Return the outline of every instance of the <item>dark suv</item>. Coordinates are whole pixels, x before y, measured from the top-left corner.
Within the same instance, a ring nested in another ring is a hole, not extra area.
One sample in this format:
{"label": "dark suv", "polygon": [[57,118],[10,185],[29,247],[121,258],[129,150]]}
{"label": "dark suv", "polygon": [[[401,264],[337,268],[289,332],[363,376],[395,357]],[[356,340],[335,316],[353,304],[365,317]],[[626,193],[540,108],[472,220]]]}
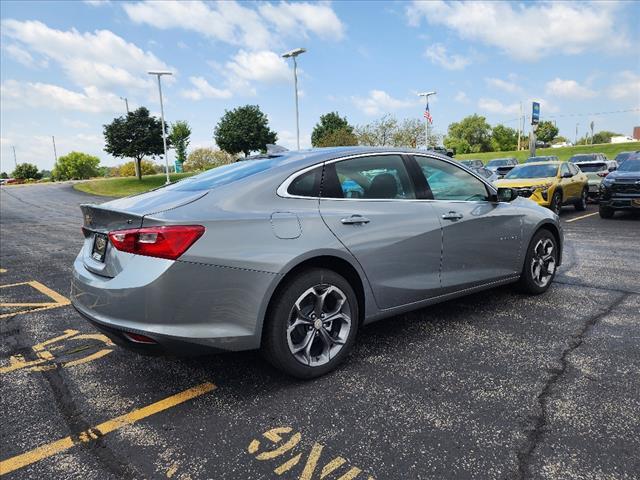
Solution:
{"label": "dark suv", "polygon": [[616,210],[635,210],[640,211],[640,154],[635,154],[623,162],[616,171],[609,173],[603,180],[600,185],[600,196],[599,213],[602,218],[612,218]]}

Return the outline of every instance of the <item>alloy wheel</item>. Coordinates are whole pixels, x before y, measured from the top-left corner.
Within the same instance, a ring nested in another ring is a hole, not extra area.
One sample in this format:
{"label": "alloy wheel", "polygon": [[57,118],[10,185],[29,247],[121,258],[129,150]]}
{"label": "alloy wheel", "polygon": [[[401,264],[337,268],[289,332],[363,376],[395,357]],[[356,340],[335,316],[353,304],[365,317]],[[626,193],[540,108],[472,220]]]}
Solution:
{"label": "alloy wheel", "polygon": [[320,284],[310,288],[300,295],[291,310],[287,327],[287,340],[290,351],[299,363],[313,367],[325,364],[338,354],[348,339],[351,328],[351,309],[346,295],[341,289],[333,285],[325,284]]}
{"label": "alloy wheel", "polygon": [[531,276],[535,284],[539,287],[545,287],[551,280],[555,271],[556,262],[555,257],[555,247],[553,241],[548,238],[542,238],[535,244],[530,267],[531,269]]}

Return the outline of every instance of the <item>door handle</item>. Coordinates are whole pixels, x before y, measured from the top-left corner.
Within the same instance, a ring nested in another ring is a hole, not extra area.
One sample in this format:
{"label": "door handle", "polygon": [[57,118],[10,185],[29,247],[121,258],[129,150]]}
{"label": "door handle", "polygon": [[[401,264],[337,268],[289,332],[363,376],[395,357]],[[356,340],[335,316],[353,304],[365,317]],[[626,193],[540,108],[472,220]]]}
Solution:
{"label": "door handle", "polygon": [[349,217],[343,218],[341,219],[341,223],[347,225],[351,225],[366,224],[370,222],[370,220],[369,219],[365,217],[360,215],[354,214]]}
{"label": "door handle", "polygon": [[442,219],[455,221],[459,220],[463,218],[463,214],[453,211],[448,212],[450,213],[444,214],[442,215]]}

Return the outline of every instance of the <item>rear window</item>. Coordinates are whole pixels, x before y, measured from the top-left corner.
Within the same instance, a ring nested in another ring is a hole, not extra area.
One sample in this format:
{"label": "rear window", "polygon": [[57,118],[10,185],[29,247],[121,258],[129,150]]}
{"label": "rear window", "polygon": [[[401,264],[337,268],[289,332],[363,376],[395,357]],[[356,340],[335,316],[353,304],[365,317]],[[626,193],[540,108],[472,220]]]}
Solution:
{"label": "rear window", "polygon": [[587,173],[599,172],[602,171],[607,170],[607,165],[604,163],[593,163],[583,164],[577,163],[576,165],[579,167],[582,172]]}
{"label": "rear window", "polygon": [[242,161],[214,168],[197,175],[182,180],[164,188],[169,190],[184,191],[193,191],[208,190],[220,186],[226,185],[267,170],[271,168],[278,163],[278,159],[268,158],[269,159],[250,160]]}
{"label": "rear window", "polygon": [[522,165],[511,170],[504,178],[507,179],[518,179],[541,178],[555,177],[557,174],[558,168],[557,164],[551,164],[549,165]]}
{"label": "rear window", "polygon": [[590,161],[598,160],[597,156],[594,154],[579,154],[572,156],[569,160],[570,162],[575,163]]}
{"label": "rear window", "polygon": [[321,179],[322,167],[318,167],[297,177],[292,181],[287,190],[287,193],[291,195],[307,197],[320,197],[320,192],[319,194]]}

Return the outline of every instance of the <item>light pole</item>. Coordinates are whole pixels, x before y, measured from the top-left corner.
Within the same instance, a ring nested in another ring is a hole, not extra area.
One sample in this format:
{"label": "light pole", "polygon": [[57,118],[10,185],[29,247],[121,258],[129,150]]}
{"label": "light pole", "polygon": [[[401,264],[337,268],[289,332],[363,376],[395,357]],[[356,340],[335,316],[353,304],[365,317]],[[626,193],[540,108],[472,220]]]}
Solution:
{"label": "light pole", "polygon": [[163,106],[163,100],[161,86],[161,76],[166,75],[172,75],[172,72],[166,71],[149,71],[148,73],[151,75],[156,75],[158,83],[159,95],[161,111],[162,133],[163,142],[164,148],[164,153],[166,169],[166,184],[170,184],[169,169],[168,159],[167,152],[167,148],[165,126]]}
{"label": "light pole", "polygon": [[[431,119],[432,117],[426,108],[428,107],[428,100],[429,96],[437,94],[434,90],[429,92],[418,93],[418,96],[425,97],[426,106],[425,109],[425,118],[426,124],[425,135],[426,133],[425,142],[425,146],[428,151],[429,145],[430,127]],[[427,112],[429,113],[427,117]]]}
{"label": "light pole", "polygon": [[574,145],[577,145],[578,141],[578,131],[579,123],[576,123],[575,137],[575,141]]}
{"label": "light pole", "polygon": [[13,152],[14,162],[16,169],[17,167],[17,162],[15,146],[12,146]]}
{"label": "light pole", "polygon": [[296,120],[296,127],[297,149],[300,150],[299,127],[299,121],[298,98],[297,73],[297,62],[296,57],[301,54],[306,52],[306,49],[302,48],[298,48],[282,54],[283,58],[293,58],[294,68],[293,70],[294,74],[295,104]]}
{"label": "light pole", "polygon": [[57,162],[57,153],[55,141],[55,137],[53,135],[52,137],[53,149],[54,153],[54,157],[56,164]]}
{"label": "light pole", "polygon": [[128,99],[125,97],[121,97],[119,98],[125,102],[126,110],[127,114],[129,114],[129,112]]}

